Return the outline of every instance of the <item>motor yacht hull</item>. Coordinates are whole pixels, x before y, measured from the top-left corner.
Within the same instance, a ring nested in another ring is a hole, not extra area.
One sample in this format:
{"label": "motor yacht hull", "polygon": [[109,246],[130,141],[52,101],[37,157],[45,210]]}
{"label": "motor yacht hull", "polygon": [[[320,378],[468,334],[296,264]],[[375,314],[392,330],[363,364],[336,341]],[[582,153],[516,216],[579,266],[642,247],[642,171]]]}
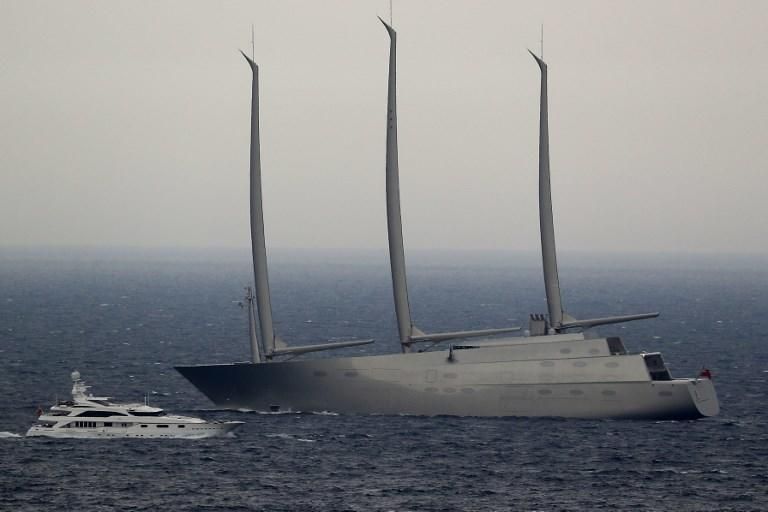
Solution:
{"label": "motor yacht hull", "polygon": [[34,425],[28,430],[26,437],[68,438],[85,439],[143,438],[164,438],[199,439],[224,436],[240,426],[242,422],[201,423],[181,424],[171,424],[159,429],[157,425],[136,424],[126,427],[104,426],[102,421],[95,426],[86,428],[69,427],[65,428],[52,426]]}
{"label": "motor yacht hull", "polygon": [[694,419],[718,414],[719,404],[710,379],[682,379],[652,380],[643,354],[612,354],[607,339],[549,341],[559,336],[518,338],[507,345],[472,346],[433,352],[280,362],[182,366],[175,368],[217,406],[226,409],[249,409],[261,411],[328,412],[351,414],[494,416],[642,419],[667,420]]}

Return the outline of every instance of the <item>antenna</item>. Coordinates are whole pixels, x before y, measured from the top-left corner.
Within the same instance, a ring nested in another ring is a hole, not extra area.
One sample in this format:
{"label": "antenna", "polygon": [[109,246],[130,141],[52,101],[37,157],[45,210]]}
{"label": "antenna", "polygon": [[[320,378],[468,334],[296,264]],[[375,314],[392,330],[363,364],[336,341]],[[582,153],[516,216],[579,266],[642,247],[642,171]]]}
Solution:
{"label": "antenna", "polygon": [[393,0],[391,0],[389,1],[390,13],[390,26],[393,26]]}
{"label": "antenna", "polygon": [[252,23],[251,27],[252,37],[251,43],[252,41],[252,60],[255,60],[255,45],[254,30],[254,26]]}
{"label": "antenna", "polygon": [[541,52],[540,53],[542,61],[544,58],[544,35],[543,22],[541,25],[541,29],[540,48]]}

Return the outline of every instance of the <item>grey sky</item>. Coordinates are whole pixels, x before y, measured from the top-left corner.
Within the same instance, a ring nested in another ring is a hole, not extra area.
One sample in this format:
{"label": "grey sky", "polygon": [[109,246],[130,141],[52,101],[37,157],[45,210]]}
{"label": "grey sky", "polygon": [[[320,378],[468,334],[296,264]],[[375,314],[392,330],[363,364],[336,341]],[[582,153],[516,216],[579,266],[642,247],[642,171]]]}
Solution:
{"label": "grey sky", "polygon": [[[261,114],[266,232],[269,247],[385,248],[384,158],[388,38],[375,16],[389,17],[389,0],[352,1],[140,2],[37,2],[0,0],[0,246],[50,245],[239,247],[248,245],[248,147],[250,71],[237,49],[251,50],[250,23],[255,25],[255,58],[261,69]],[[398,94],[401,185],[406,248],[449,248],[538,249],[538,226],[536,204],[539,73],[526,48],[539,49],[540,23],[545,27],[545,58],[549,64],[551,153],[557,241],[561,250],[768,252],[765,223],[768,218],[768,2],[606,2],[394,1],[394,23],[398,33]]]}

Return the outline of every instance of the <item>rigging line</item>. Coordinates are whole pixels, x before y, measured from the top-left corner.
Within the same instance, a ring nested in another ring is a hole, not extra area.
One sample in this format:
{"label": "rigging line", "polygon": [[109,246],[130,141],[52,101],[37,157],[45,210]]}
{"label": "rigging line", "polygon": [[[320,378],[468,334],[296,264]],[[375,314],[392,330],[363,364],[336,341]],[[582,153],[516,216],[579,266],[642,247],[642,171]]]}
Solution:
{"label": "rigging line", "polygon": [[393,0],[391,0],[389,1],[390,13],[390,26],[393,26]]}
{"label": "rigging line", "polygon": [[255,60],[255,43],[254,30],[254,26],[252,23],[251,27],[252,37],[251,44],[252,42],[252,60],[256,61]]}

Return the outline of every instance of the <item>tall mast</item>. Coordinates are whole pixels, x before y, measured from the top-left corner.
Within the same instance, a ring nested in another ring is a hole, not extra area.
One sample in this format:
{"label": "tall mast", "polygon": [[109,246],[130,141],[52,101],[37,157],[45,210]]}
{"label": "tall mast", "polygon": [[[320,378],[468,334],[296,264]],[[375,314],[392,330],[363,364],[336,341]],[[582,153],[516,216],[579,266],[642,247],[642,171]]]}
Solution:
{"label": "tall mast", "polygon": [[[263,216],[260,157],[259,120],[258,67],[253,60],[241,51],[251,68],[253,74],[252,91],[250,162],[250,208],[252,256],[254,272],[256,309],[258,314],[259,336],[264,349],[263,357],[270,361],[274,356],[289,355],[293,356],[310,352],[329,350],[368,344],[373,343],[372,339],[337,342],[300,346],[288,346],[274,334],[268,275]],[[248,299],[249,329],[253,362],[262,362],[262,355],[259,349],[259,342],[255,335],[253,304],[254,294],[248,289],[247,301]]]}
{"label": "tall mast", "polygon": [[257,333],[254,300],[253,289],[250,286],[246,288],[247,293],[246,296],[249,331],[249,337],[251,349],[252,362],[257,363],[263,361],[261,353],[261,349]]}
{"label": "tall mast", "polygon": [[253,74],[252,85],[250,162],[250,214],[252,256],[255,285],[255,294],[259,323],[260,338],[265,350],[267,358],[271,357],[275,349],[275,336],[273,326],[266,253],[263,216],[260,153],[258,67],[254,61],[241,51],[251,68]]}
{"label": "tall mast", "polygon": [[397,35],[395,30],[380,18],[390,37],[389,67],[388,78],[387,131],[386,140],[386,198],[388,237],[391,271],[396,315],[399,335],[403,352],[410,352],[409,340],[413,330],[407,290],[399,188],[399,177],[397,131],[396,88],[396,49]]}
{"label": "tall mast", "polygon": [[[562,304],[557,262],[552,208],[549,151],[547,89],[547,65],[542,59],[529,50],[541,70],[540,116],[539,155],[539,212],[543,270],[549,318],[549,328],[554,332],[562,332],[567,329],[574,328],[586,329],[591,327],[657,317],[659,312],[596,318],[584,320],[577,320],[564,312]],[[542,35],[542,52],[543,50],[543,33]]]}
{"label": "tall mast", "polygon": [[412,352],[412,343],[423,342],[438,342],[452,339],[489,336],[517,331],[520,327],[426,334],[416,327],[412,322],[407,289],[399,188],[399,176],[397,132],[396,85],[396,31],[380,18],[390,36],[390,51],[388,81],[387,128],[386,147],[386,195],[388,238],[395,309],[402,352]]}
{"label": "tall mast", "polygon": [[557,263],[551,193],[549,154],[547,94],[547,66],[544,61],[531,52],[541,71],[539,160],[539,210],[540,230],[544,278],[550,325],[557,331],[563,322],[563,313]]}

